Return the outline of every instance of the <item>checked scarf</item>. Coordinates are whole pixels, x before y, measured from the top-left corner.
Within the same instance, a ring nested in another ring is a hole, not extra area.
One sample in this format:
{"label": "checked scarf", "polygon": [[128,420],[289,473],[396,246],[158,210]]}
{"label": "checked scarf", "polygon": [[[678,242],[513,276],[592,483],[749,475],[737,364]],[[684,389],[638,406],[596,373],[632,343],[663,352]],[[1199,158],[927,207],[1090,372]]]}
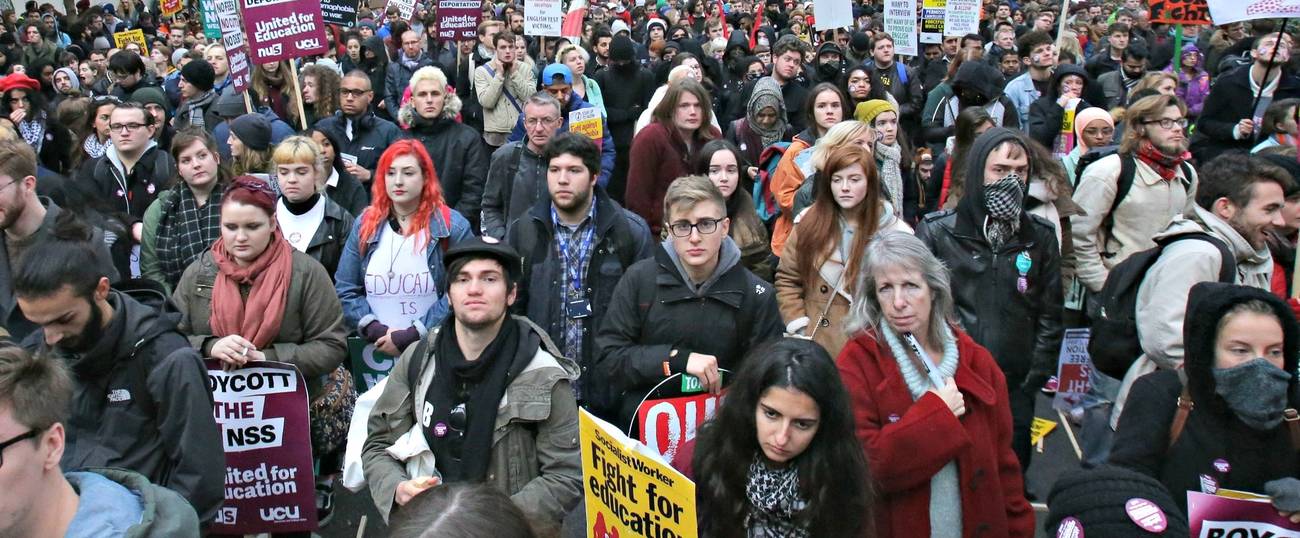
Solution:
{"label": "checked scarf", "polygon": [[220,235],[220,209],[224,186],[220,184],[215,186],[206,203],[200,208],[191,190],[183,183],[173,188],[167,204],[163,206],[156,234],[156,244],[157,258],[169,286],[175,286],[186,268],[203,253],[208,250]]}
{"label": "checked scarf", "polygon": [[984,194],[984,201],[987,214],[985,229],[985,234],[991,247],[995,252],[999,249],[1018,233],[1023,205],[1024,190],[1018,174],[1010,174],[995,183],[985,187]]}
{"label": "checked scarf", "polygon": [[789,465],[784,468],[774,468],[764,462],[761,455],[756,455],[749,468],[746,492],[750,507],[749,515],[746,524],[749,538],[807,538],[809,534],[802,512],[807,508],[807,502],[799,493],[799,475],[797,466]]}

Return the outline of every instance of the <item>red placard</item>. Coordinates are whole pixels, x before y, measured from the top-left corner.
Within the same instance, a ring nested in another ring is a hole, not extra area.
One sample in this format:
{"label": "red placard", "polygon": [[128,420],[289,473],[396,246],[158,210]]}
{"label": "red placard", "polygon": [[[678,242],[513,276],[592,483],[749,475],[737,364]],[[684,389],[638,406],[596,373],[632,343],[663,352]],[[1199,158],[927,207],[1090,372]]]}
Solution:
{"label": "red placard", "polygon": [[645,445],[663,456],[666,460],[671,461],[682,444],[695,438],[699,426],[712,417],[721,401],[721,396],[715,397],[708,393],[702,393],[688,396],[643,401],[637,412],[637,428],[638,436]]}
{"label": "red placard", "polygon": [[1149,18],[1152,23],[1159,23],[1193,25],[1211,25],[1207,0],[1148,0],[1150,14]]}

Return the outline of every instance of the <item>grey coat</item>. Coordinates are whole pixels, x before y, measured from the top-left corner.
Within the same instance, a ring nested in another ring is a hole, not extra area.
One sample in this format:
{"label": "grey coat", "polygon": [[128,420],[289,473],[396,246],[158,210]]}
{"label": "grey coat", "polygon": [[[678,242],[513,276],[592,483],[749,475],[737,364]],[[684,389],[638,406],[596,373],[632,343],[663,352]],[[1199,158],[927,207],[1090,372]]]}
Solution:
{"label": "grey coat", "polygon": [[546,182],[546,167],[540,156],[527,148],[527,140],[507,143],[492,154],[482,204],[481,235],[505,239],[508,224],[525,215],[539,199],[549,197]]}

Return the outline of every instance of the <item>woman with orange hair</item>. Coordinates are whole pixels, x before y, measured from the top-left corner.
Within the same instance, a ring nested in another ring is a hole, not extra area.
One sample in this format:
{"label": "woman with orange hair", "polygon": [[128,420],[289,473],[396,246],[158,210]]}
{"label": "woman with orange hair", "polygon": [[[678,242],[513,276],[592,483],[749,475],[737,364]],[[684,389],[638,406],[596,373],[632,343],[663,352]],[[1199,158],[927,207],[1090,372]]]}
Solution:
{"label": "woman with orange hair", "polygon": [[447,279],[441,258],[448,248],[471,236],[469,221],[445,203],[433,164],[422,144],[412,140],[400,140],[391,145],[380,157],[372,186],[371,203],[356,220],[348,237],[335,277],[337,293],[342,303],[347,324],[382,352],[395,356],[443,321],[450,309],[446,295]]}

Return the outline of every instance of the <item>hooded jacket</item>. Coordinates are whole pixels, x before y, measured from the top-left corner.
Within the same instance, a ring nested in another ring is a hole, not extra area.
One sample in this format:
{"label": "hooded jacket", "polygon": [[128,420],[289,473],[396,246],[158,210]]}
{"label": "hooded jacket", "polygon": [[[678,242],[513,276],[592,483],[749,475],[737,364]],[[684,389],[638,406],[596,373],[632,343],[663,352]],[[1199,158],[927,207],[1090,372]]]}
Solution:
{"label": "hooded jacket", "polygon": [[[918,226],[917,235],[950,268],[955,310],[963,328],[978,343],[988,349],[1004,372],[1009,386],[1017,387],[1025,383],[1037,389],[1056,369],[1062,334],[1061,312],[1063,301],[1063,290],[1060,279],[1060,255],[1054,224],[1022,210],[1018,234],[997,251],[992,250],[984,233],[986,218],[984,184],[973,178],[983,178],[987,157],[999,144],[1016,140],[1016,132],[1003,128],[995,128],[977,139],[968,154],[967,191],[954,209],[928,214]],[[1023,276],[1027,285],[1024,292],[1018,291],[1018,280]],[[1027,271],[1019,271],[1026,258],[1029,266]]]}
{"label": "hooded jacket", "polygon": [[[377,111],[379,103],[383,100],[387,74],[387,69],[390,56],[382,37],[374,35],[362,41],[360,56],[361,60],[357,67],[367,74],[371,83],[371,88],[374,94],[370,107],[372,112]],[[366,59],[366,51],[374,52],[374,59]],[[388,111],[395,113],[397,109],[389,105]]]}
{"label": "hooded jacket", "polygon": [[67,441],[61,464],[62,468],[108,467],[128,469],[146,476],[150,482],[171,489],[186,498],[204,522],[212,520],[223,499],[225,459],[220,430],[212,416],[213,402],[201,356],[176,328],[181,316],[162,294],[148,290],[130,295],[113,289],[107,299],[114,313],[102,336],[87,352],[75,354],[46,346],[43,328],[31,334],[23,347],[53,354],[68,363],[75,382],[71,414],[66,424]]}
{"label": "hooded jacket", "polygon": [[150,483],[146,477],[128,470],[107,468],[90,468],[64,475],[79,497],[77,509],[64,538],[90,538],[108,536],[121,536],[125,538],[151,538],[200,537],[200,524],[193,507],[180,495],[166,488]]}
{"label": "hooded jacket", "polygon": [[456,121],[454,113],[445,108],[442,116],[433,120],[428,120],[414,116],[406,135],[421,142],[432,159],[440,186],[447,204],[458,211],[469,220],[473,229],[478,229],[483,193],[485,187],[489,162],[487,150],[478,133],[472,128]]}
{"label": "hooded jacket", "polygon": [[1063,79],[1070,75],[1081,77],[1084,82],[1080,92],[1081,99],[1075,109],[1076,114],[1093,105],[1086,101],[1090,86],[1093,82],[1083,69],[1073,64],[1064,64],[1057,67],[1052,76],[1049,90],[1030,105],[1027,131],[1030,137],[1050,150],[1054,148],[1056,140],[1060,136],[1065,113],[1065,109],[1057,102],[1061,95],[1060,86]]}
{"label": "hooded jacket", "polygon": [[[1237,305],[1254,300],[1266,303],[1282,326],[1284,341],[1284,370],[1290,373],[1287,407],[1300,407],[1296,373],[1300,351],[1300,329],[1290,308],[1280,299],[1261,289],[1215,282],[1202,282],[1192,287],[1188,298],[1183,333],[1186,349],[1184,368],[1187,386],[1194,405],[1178,438],[1170,445],[1169,433],[1183,385],[1177,371],[1163,370],[1138,379],[1120,419],[1109,462],[1133,469],[1161,481],[1185,511],[1186,501],[1185,491],[1201,489],[1201,476],[1213,477],[1221,488],[1264,493],[1264,482],[1285,477],[1296,477],[1300,472],[1300,457],[1291,442],[1286,421],[1267,431],[1255,430],[1237,418],[1217,392],[1213,373],[1219,325],[1227,312]],[[1228,461],[1229,470],[1223,473],[1215,468],[1215,461]]]}
{"label": "hooded jacket", "polygon": [[922,125],[925,141],[938,155],[948,138],[954,135],[956,114],[966,105],[960,102],[960,95],[966,91],[979,95],[978,106],[984,106],[991,114],[998,126],[1016,129],[1022,126],[1014,103],[1004,95],[999,72],[994,67],[983,62],[965,62],[958,69],[951,82],[942,82],[930,92],[922,119]]}

